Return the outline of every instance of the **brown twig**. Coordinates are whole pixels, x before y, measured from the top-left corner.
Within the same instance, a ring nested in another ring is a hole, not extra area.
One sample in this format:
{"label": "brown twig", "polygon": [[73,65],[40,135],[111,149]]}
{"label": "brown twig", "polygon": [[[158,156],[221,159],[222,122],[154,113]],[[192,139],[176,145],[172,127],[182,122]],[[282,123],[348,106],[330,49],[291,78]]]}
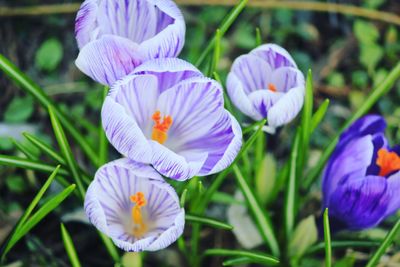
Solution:
{"label": "brown twig", "polygon": [[[304,11],[326,12],[330,12],[353,16],[362,17],[373,20],[382,21],[400,26],[400,16],[389,12],[379,11],[355,6],[351,5],[310,1],[294,1],[254,0],[250,0],[247,6],[269,9],[288,9]],[[23,7],[0,7],[0,17],[21,16],[34,16],[52,14],[62,14],[75,13],[78,9],[81,3],[72,3],[70,4],[64,4],[46,5]],[[205,5],[216,5],[231,6],[237,3],[237,0],[176,0],[177,4],[186,5],[198,6]]]}

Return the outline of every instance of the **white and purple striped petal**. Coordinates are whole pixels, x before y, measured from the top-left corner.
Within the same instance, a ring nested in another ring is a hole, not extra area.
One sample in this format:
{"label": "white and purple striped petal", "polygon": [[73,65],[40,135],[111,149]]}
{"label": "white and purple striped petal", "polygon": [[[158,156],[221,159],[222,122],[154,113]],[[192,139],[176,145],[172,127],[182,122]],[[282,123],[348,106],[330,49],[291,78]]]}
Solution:
{"label": "white and purple striped petal", "polygon": [[[78,12],[76,20],[75,33],[79,48],[83,50],[93,42],[97,41],[104,36],[113,35],[111,36],[119,37],[118,42],[123,44],[123,46],[132,49],[134,52],[128,52],[127,57],[133,57],[132,61],[141,63],[145,60],[160,58],[174,57],[178,56],[184,44],[185,34],[185,23],[181,12],[172,0],[86,0],[82,5]],[[107,52],[108,43],[103,43],[104,47],[92,47],[100,49],[97,55],[93,49],[89,55],[81,56],[80,65],[88,65],[85,69],[79,68],[85,73],[97,81],[104,83],[105,79],[100,79],[86,70],[89,68],[101,68],[104,66],[98,64],[100,59],[93,61],[92,56],[99,58],[106,57],[105,61],[114,60],[116,61],[110,64],[121,69],[125,67],[126,73],[132,72],[137,65],[128,65],[121,58],[126,51],[122,50],[120,55],[113,57],[108,57]],[[110,71],[106,65],[101,72],[105,72]],[[107,83],[108,86],[113,83]]]}
{"label": "white and purple striped petal", "polygon": [[[182,233],[184,228],[184,211],[180,206],[178,196],[172,187],[162,179],[162,178],[154,169],[149,166],[133,162],[128,159],[120,159],[102,166],[97,172],[93,181],[89,187],[85,199],[85,211],[90,221],[100,231],[109,236],[118,247],[126,251],[153,251],[162,249],[175,242]],[[145,204],[141,206],[139,211],[140,217],[140,223],[134,219],[133,212],[136,204],[132,202],[131,197],[137,195],[138,193],[143,195],[145,200]]]}
{"label": "white and purple striped petal", "polygon": [[[236,156],[241,146],[242,133],[237,121],[224,108],[222,87],[215,81],[202,76],[199,71],[187,62],[177,59],[159,59],[152,61],[148,61],[137,69],[137,74],[133,73],[119,81],[114,85],[106,99],[102,110],[103,126],[110,143],[122,154],[136,161],[152,164],[155,169],[165,176],[178,180],[185,180],[197,175],[206,175],[217,172],[229,166]],[[170,118],[171,122],[165,127],[164,122]],[[169,71],[165,70],[169,66]]]}
{"label": "white and purple striped petal", "polygon": [[238,57],[233,64],[227,79],[227,91],[234,105],[245,114],[255,120],[260,120],[267,117],[269,126],[277,127],[288,123],[295,118],[301,109],[304,101],[305,83],[304,75],[299,71],[295,62],[288,52],[280,46],[273,44],[266,44],[255,49],[248,54]]}

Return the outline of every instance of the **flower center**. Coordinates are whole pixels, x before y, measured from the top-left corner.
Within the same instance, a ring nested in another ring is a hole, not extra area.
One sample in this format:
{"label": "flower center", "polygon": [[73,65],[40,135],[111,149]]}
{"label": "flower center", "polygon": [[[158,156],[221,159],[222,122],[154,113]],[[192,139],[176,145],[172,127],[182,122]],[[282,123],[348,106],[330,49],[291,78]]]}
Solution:
{"label": "flower center", "polygon": [[131,202],[136,204],[132,209],[131,214],[134,225],[132,230],[132,234],[137,238],[140,238],[147,232],[148,228],[146,224],[144,222],[141,208],[145,206],[146,206],[147,202],[142,192],[138,192],[134,195],[130,196],[130,198]]}
{"label": "flower center", "polygon": [[151,138],[161,144],[165,143],[168,137],[167,133],[173,122],[172,117],[168,115],[163,117],[162,121],[161,119],[161,115],[160,111],[156,111],[152,116],[152,120],[156,123],[153,127]]}
{"label": "flower center", "polygon": [[273,83],[269,83],[268,88],[269,90],[273,92],[277,92],[277,88],[276,87]]}
{"label": "flower center", "polygon": [[400,157],[394,152],[390,152],[386,149],[383,148],[378,151],[378,155],[376,163],[380,168],[379,176],[385,176],[395,171],[396,171],[400,170]]}

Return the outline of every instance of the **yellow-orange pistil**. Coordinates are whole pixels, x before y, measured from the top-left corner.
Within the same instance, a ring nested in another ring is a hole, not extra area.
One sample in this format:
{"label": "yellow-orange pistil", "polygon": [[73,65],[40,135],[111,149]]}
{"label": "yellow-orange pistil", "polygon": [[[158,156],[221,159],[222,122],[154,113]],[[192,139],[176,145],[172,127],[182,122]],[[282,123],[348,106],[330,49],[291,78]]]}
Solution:
{"label": "yellow-orange pistil", "polygon": [[273,83],[269,83],[268,88],[269,90],[273,92],[277,92],[277,88],[276,87]]}
{"label": "yellow-orange pistil", "polygon": [[385,176],[395,171],[396,171],[400,170],[400,157],[394,152],[390,152],[386,149],[383,148],[378,151],[378,155],[376,163],[380,168],[379,176]]}
{"label": "yellow-orange pistil", "polygon": [[146,206],[147,202],[143,193],[142,192],[138,192],[134,195],[130,196],[130,198],[131,202],[136,204],[132,209],[131,213],[132,219],[134,226],[132,230],[132,233],[135,237],[140,238],[145,234],[147,230],[147,226],[144,222],[141,208],[145,206]]}
{"label": "yellow-orange pistil", "polygon": [[173,122],[172,117],[168,115],[163,117],[163,119],[161,122],[161,115],[160,111],[156,111],[152,116],[152,120],[156,123],[153,127],[152,134],[151,138],[161,144],[165,143],[168,137],[167,133]]}

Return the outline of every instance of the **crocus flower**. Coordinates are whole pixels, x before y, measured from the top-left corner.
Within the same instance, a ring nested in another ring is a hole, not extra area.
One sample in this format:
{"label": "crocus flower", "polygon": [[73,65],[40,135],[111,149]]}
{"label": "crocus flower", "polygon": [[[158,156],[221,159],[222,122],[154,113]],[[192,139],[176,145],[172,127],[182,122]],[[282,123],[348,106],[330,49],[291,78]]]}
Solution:
{"label": "crocus flower", "polygon": [[159,173],[172,179],[183,180],[190,178],[196,175],[203,176],[218,172],[230,165],[236,156],[241,146],[242,134],[239,124],[229,112],[224,109],[223,91],[220,84],[215,81],[205,77],[192,65],[180,59],[172,58],[148,61],[136,68],[135,72],[118,81],[111,89],[109,94],[106,98],[102,110],[102,123],[110,143],[123,155],[135,161],[152,165]]}
{"label": "crocus flower", "polygon": [[185,34],[185,23],[181,12],[172,0],[85,0],[81,6],[76,19],[75,32],[80,52],[76,62],[78,68],[93,79],[105,85],[110,85],[115,81],[129,73],[145,60],[157,58],[176,57],[180,52],[184,44]]}
{"label": "crocus flower", "polygon": [[328,207],[333,227],[337,229],[359,230],[373,227],[400,208],[400,145],[391,149],[384,135],[386,124],[383,118],[377,115],[369,115],[358,120],[345,132],[341,136],[338,144],[327,164],[323,177],[323,193],[324,197],[323,206]]}
{"label": "crocus flower", "polygon": [[298,114],[302,107],[304,101],[305,87],[305,82],[303,74],[299,71],[295,62],[287,51],[278,45],[272,44],[265,44],[253,50],[248,54],[238,57],[233,64],[227,79],[227,90],[230,98],[234,105],[243,113],[255,120],[267,119],[270,126],[277,127],[290,122]]}
{"label": "crocus flower", "polygon": [[91,223],[100,231],[110,237],[117,246],[126,251],[153,251],[162,249],[176,241],[183,231],[185,221],[184,216],[185,212],[180,206],[179,199],[173,188],[167,183],[162,178],[154,169],[147,165],[138,164],[127,159],[120,159],[102,166],[97,172],[93,181],[89,187],[85,199],[85,211]]}

